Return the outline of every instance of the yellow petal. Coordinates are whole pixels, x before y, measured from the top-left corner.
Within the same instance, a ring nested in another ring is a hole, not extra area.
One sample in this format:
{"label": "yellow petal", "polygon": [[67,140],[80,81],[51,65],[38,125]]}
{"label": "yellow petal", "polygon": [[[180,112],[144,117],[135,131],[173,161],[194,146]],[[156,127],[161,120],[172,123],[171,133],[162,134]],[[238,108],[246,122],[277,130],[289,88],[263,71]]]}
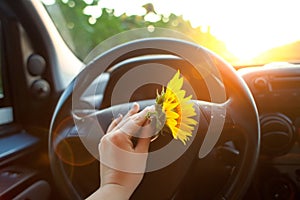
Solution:
{"label": "yellow petal", "polygon": [[172,118],[170,119],[177,119],[179,116],[179,114],[175,112],[171,111],[166,111],[165,115],[166,113],[166,118],[168,119]]}

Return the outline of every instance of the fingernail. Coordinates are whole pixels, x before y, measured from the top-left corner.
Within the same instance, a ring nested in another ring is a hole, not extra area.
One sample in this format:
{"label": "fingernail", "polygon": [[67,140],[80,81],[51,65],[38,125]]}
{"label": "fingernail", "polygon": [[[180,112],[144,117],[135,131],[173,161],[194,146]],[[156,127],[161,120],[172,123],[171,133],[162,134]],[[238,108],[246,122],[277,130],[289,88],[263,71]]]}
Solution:
{"label": "fingernail", "polygon": [[135,102],[134,101],[132,108],[133,109],[134,109],[138,108],[139,104]]}

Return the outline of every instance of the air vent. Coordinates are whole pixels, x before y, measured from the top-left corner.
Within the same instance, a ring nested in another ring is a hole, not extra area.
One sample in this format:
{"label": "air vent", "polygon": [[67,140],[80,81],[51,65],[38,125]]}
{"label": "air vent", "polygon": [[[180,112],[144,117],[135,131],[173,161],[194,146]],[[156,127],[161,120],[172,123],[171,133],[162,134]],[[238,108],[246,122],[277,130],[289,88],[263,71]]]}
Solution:
{"label": "air vent", "polygon": [[296,138],[295,129],[290,119],[285,115],[281,113],[270,113],[272,114],[267,114],[262,116],[261,119],[261,131],[262,135],[261,148],[263,153],[268,155],[277,156],[282,155],[288,152],[293,145],[295,141]]}

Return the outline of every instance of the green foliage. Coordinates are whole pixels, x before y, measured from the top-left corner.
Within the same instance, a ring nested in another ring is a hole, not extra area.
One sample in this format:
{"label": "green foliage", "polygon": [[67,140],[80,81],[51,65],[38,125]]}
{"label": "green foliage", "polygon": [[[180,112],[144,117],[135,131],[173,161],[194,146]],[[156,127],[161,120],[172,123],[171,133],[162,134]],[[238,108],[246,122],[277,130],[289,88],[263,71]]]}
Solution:
{"label": "green foliage", "polygon": [[[226,52],[225,57],[231,56],[226,49],[225,45],[208,32],[201,32],[201,27],[193,28],[189,21],[184,20],[182,16],[177,16],[173,13],[167,18],[159,14],[160,19],[156,22],[152,22],[144,20],[146,14],[141,16],[135,15],[127,16],[125,13],[118,17],[114,15],[114,10],[110,10],[103,8],[98,12],[102,13],[100,17],[96,19],[91,18],[93,16],[85,15],[83,11],[87,6],[98,5],[98,0],[93,0],[89,5],[83,0],[57,0],[56,4],[51,6],[47,6],[47,8],[63,37],[78,57],[83,60],[95,46],[104,40],[118,33],[129,30],[148,27],[151,25],[155,27],[166,28],[181,32],[191,38],[198,43],[208,48],[224,57],[224,52]],[[155,12],[153,5],[148,4],[143,7],[149,12]],[[61,14],[57,11],[61,9]],[[93,23],[88,22],[92,19]],[[58,5],[60,9],[56,9]]]}

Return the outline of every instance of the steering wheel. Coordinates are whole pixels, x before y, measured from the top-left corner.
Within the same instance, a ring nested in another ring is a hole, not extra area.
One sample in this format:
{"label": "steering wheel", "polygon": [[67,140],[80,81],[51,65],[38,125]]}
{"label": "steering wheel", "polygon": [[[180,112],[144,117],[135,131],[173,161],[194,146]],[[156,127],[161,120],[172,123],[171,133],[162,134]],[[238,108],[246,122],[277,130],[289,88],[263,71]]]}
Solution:
{"label": "steering wheel", "polygon": [[[116,112],[125,112],[133,103],[119,101],[103,104],[113,97],[113,92],[107,92],[107,87],[113,87],[107,83],[116,75],[115,71],[122,73],[124,69],[119,65],[130,59],[140,57],[152,55],[171,55],[190,64],[195,69],[184,69],[180,71],[193,70],[204,78],[211,96],[209,101],[202,101],[198,99],[193,99],[198,110],[198,127],[188,145],[184,147],[166,140],[164,137],[160,137],[150,144],[150,153],[145,175],[142,182],[131,197],[133,199],[175,199],[182,194],[181,187],[187,176],[192,176],[195,171],[195,162],[203,160],[212,150],[222,135],[226,127],[234,127],[239,130],[238,135],[234,136],[243,138],[238,161],[222,189],[215,195],[215,199],[237,199],[242,197],[249,185],[255,170],[259,152],[260,140],[259,118],[254,100],[247,86],[231,66],[216,55],[208,50],[196,44],[187,41],[169,38],[151,38],[136,40],[116,47],[102,54],[92,61],[86,67],[66,89],[59,100],[52,118],[49,137],[49,151],[50,163],[54,178],[58,187],[64,195],[70,199],[81,199],[82,197],[71,182],[69,177],[65,171],[64,163],[68,162],[63,155],[64,149],[61,144],[69,138],[80,138],[81,144],[68,143],[68,149],[75,149],[72,159],[87,160],[93,157],[99,158],[97,147],[100,140]],[[149,81],[157,76],[167,80],[170,74],[177,70],[163,70],[159,67],[148,69],[149,65],[140,65],[139,72],[144,79]],[[166,150],[159,155],[176,155],[172,161],[163,166],[151,165],[152,162],[164,163],[163,159],[156,155],[151,156],[151,152],[155,152],[160,149]],[[154,100],[145,99],[137,101],[142,107],[153,104]],[[197,85],[193,83],[191,87],[197,90]],[[92,100],[87,100],[91,95],[82,94],[93,94]],[[175,152],[179,149],[179,154]],[[84,151],[85,147],[89,150]]]}

